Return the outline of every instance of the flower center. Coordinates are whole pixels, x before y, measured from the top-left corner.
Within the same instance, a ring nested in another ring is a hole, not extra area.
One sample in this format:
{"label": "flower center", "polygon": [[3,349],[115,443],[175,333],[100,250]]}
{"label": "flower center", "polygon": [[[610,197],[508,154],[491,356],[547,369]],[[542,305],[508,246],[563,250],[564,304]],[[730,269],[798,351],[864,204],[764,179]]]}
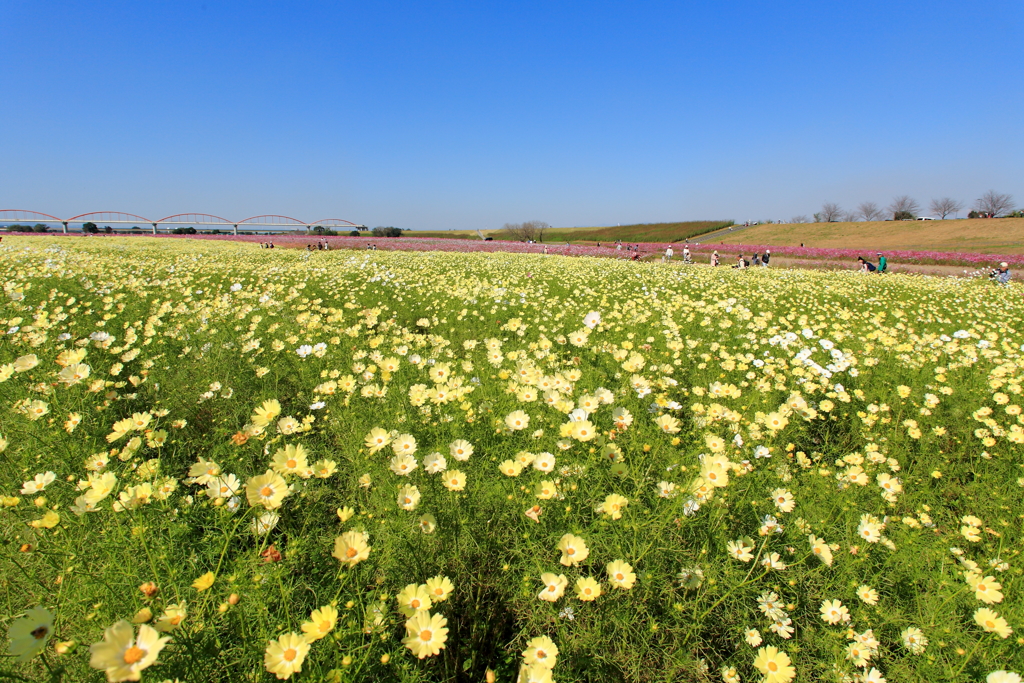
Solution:
{"label": "flower center", "polygon": [[410,606],[414,608],[415,609],[419,609],[421,603],[419,599],[415,598],[410,602]]}
{"label": "flower center", "polygon": [[425,629],[420,632],[419,636],[421,640],[425,642],[429,642],[432,638],[432,633],[430,629]]}
{"label": "flower center", "polygon": [[331,625],[330,621],[325,620],[320,623],[319,628],[320,632],[325,633],[331,630]]}
{"label": "flower center", "polygon": [[260,493],[262,497],[268,498],[272,496],[274,492],[271,486],[267,485],[260,489]]}
{"label": "flower center", "polygon": [[146,651],[135,645],[133,645],[124,652],[123,657],[124,662],[129,665],[135,664],[144,658],[146,654]]}
{"label": "flower center", "polygon": [[990,629],[994,629],[995,627],[995,623],[991,620],[986,620],[985,623],[986,628]]}
{"label": "flower center", "polygon": [[777,663],[773,661],[771,661],[767,663],[767,667],[769,671],[774,672],[772,673],[777,672],[779,667]]}
{"label": "flower center", "polygon": [[290,459],[286,462],[286,466],[289,468],[295,468],[297,465],[297,461],[294,459]]}
{"label": "flower center", "polygon": [[616,580],[620,581],[624,580],[624,575],[621,573],[617,573],[616,576]]}
{"label": "flower center", "polygon": [[48,627],[44,625],[37,628],[31,632],[32,637],[38,640],[42,640],[48,635],[49,631]]}
{"label": "flower center", "polygon": [[283,653],[283,657],[286,661],[291,662],[296,659],[298,652],[293,648],[287,648]]}
{"label": "flower center", "polygon": [[566,554],[571,556],[575,554],[576,552],[575,548],[570,547],[566,550]]}
{"label": "flower center", "polygon": [[351,547],[349,547],[346,552],[346,556],[349,558],[354,558],[358,553],[358,552],[355,548]]}

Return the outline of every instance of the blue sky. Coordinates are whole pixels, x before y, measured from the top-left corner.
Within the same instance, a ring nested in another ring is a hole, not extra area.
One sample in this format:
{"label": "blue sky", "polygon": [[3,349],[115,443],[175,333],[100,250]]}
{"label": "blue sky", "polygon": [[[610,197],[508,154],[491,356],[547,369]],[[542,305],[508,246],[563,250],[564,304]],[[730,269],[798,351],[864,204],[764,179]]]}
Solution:
{"label": "blue sky", "polygon": [[310,221],[327,216],[413,229],[488,228],[535,218],[563,226],[702,219],[782,219],[814,212],[827,200],[850,208],[867,199],[885,205],[894,195],[909,194],[923,203],[946,194],[970,203],[988,189],[1011,193],[1024,206],[1024,62],[1024,3],[1019,1],[961,2],[517,2],[49,2],[0,0],[0,208],[33,209],[62,216],[96,210],[120,210],[157,218],[178,212],[205,212],[234,219],[275,212]]}

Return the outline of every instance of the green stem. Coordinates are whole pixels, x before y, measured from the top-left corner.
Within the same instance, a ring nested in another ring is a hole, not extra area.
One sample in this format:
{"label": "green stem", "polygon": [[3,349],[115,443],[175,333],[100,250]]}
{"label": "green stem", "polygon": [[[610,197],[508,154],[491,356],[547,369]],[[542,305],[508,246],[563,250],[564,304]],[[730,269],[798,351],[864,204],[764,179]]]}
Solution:
{"label": "green stem", "polygon": [[976,642],[974,648],[966,655],[964,660],[962,664],[953,675],[952,678],[958,677],[966,667],[978,649],[982,641],[983,640],[979,638]]}

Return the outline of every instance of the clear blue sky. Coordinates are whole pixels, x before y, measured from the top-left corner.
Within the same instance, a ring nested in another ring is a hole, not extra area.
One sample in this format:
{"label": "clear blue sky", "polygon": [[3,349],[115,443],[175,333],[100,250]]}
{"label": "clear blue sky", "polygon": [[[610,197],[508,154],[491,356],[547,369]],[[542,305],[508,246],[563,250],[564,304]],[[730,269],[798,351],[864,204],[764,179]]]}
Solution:
{"label": "clear blue sky", "polygon": [[849,208],[866,199],[886,205],[897,194],[910,194],[923,203],[946,194],[970,202],[988,189],[1011,193],[1024,206],[1024,3],[1020,0],[875,2],[336,2],[80,2],[0,0],[0,208],[34,209],[62,216],[94,210],[120,210],[157,218],[176,212],[208,212],[236,220],[253,214],[279,213],[310,221],[327,216],[414,229],[489,228],[534,218],[563,226],[701,219],[782,219],[815,212],[827,200]]}

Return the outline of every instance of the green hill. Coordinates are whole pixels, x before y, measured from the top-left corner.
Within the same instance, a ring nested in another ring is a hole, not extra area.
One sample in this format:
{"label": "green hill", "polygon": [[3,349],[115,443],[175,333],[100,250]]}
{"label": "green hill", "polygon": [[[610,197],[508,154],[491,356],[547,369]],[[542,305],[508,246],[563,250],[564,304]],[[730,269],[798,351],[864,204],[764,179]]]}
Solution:
{"label": "green hill", "polygon": [[[626,225],[605,227],[571,228],[553,228],[544,233],[544,242],[613,242],[618,239],[627,242],[677,242],[732,225],[732,221],[696,221]],[[504,230],[487,231],[487,235],[497,240],[511,239]]]}
{"label": "green hill", "polygon": [[[692,221],[599,227],[553,228],[544,232],[544,242],[552,243],[569,242],[573,243],[590,242],[613,242],[618,239],[627,242],[678,242],[733,225],[733,221]],[[457,239],[480,239],[475,231],[412,231],[405,234],[411,237],[431,237]],[[508,231],[500,230],[483,230],[483,234],[496,240],[513,240]]]}

